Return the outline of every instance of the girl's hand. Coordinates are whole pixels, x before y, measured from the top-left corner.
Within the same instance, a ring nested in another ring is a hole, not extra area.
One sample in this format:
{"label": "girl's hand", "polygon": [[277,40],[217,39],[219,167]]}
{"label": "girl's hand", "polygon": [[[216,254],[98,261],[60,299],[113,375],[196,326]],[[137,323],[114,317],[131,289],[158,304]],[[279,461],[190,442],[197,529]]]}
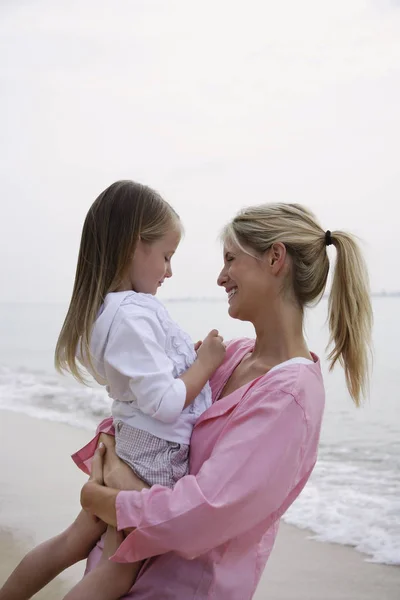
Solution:
{"label": "girl's hand", "polygon": [[202,341],[199,341],[194,344],[194,349],[196,353],[197,353],[202,344]]}
{"label": "girl's hand", "polygon": [[222,336],[220,336],[218,330],[212,330],[206,337],[199,348],[198,353],[198,359],[206,368],[211,374],[221,365],[224,359],[226,350]]}

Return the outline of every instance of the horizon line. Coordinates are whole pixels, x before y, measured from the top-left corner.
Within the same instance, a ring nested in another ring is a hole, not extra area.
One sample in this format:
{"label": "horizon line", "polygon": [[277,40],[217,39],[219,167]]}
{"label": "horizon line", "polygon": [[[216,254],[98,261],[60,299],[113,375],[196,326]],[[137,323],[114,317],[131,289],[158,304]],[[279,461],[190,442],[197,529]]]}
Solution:
{"label": "horizon line", "polygon": [[[225,302],[227,298],[218,296],[175,296],[161,299],[164,302],[194,302],[198,301],[211,302]],[[29,304],[54,305],[64,305],[68,303],[68,301],[26,301],[13,300],[9,301],[0,301],[0,305],[9,305],[16,304],[20,305]],[[400,297],[400,290],[392,291],[386,291],[384,290],[380,292],[371,292],[371,297]],[[327,299],[330,294],[324,294],[321,299]]]}

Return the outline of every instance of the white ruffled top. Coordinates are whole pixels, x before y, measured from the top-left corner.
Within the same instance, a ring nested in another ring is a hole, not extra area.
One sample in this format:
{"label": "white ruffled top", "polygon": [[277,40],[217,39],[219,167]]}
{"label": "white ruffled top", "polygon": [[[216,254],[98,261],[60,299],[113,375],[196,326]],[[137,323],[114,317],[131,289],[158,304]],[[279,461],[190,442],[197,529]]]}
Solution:
{"label": "white ruffled top", "polygon": [[93,328],[90,345],[92,362],[95,370],[91,369],[87,361],[79,359],[99,383],[106,386],[109,395],[113,400],[112,413],[114,418],[166,440],[185,444],[189,443],[193,427],[197,419],[211,404],[211,390],[208,383],[190,406],[183,410],[186,397],[186,386],[179,377],[192,365],[196,358],[193,344],[190,338],[170,316],[163,304],[153,295],[128,291],[108,294]]}

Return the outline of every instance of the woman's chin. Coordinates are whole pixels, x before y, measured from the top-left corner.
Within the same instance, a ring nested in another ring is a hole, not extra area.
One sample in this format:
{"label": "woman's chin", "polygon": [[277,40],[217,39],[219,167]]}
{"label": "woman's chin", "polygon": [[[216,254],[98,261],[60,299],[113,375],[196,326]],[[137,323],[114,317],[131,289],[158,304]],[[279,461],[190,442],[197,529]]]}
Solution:
{"label": "woman's chin", "polygon": [[228,309],[228,313],[231,318],[236,319],[243,321],[248,321],[252,322],[252,311],[243,303],[239,304],[235,299],[233,302],[229,303]]}
{"label": "woman's chin", "polygon": [[231,318],[240,318],[238,312],[237,307],[234,306],[236,305],[229,304],[228,309],[228,313]]}

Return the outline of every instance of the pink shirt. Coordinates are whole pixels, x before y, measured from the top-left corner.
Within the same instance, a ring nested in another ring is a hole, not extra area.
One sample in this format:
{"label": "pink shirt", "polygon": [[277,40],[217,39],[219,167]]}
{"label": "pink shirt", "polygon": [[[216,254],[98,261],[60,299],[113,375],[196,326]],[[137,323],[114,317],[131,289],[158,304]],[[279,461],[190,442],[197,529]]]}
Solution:
{"label": "pink shirt", "polygon": [[[217,401],[230,375],[243,358],[253,348],[254,340],[242,339],[231,342],[228,346],[225,360],[211,381],[214,403],[199,419],[194,429],[191,442],[190,474],[182,478],[172,489],[156,485],[141,492],[123,491],[118,494],[116,504],[118,528],[136,528],[124,541],[114,556],[118,562],[132,562],[153,557],[146,562],[128,598],[143,600],[159,598],[161,593],[164,600],[246,600],[252,598],[274,543],[280,518],[304,487],[315,465],[325,398],[323,382],[318,357],[306,364],[287,362]],[[74,460],[86,472],[97,438],[74,456]],[[99,548],[95,548],[89,557],[88,570],[93,568],[101,554]],[[110,431],[111,421],[107,420],[100,425],[99,431]]]}

